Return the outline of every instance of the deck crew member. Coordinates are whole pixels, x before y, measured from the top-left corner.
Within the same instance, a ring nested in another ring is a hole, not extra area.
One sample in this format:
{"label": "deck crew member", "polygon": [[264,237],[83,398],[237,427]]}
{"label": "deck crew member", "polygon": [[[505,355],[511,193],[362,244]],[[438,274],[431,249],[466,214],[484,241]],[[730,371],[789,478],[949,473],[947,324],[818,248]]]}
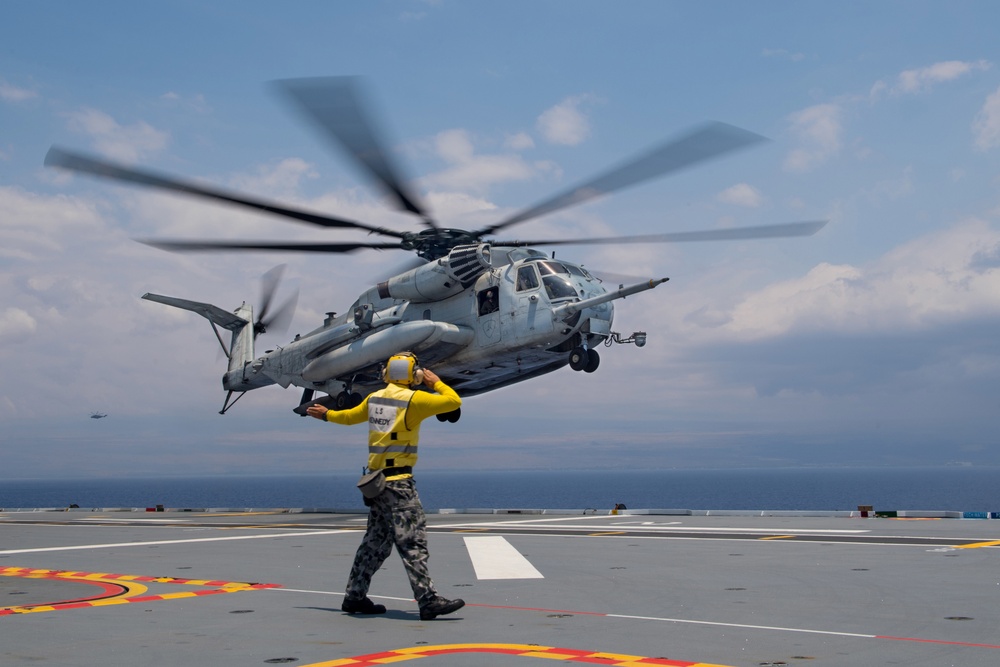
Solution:
{"label": "deck crew member", "polygon": [[[390,357],[384,368],[383,377],[388,386],[369,395],[355,408],[337,411],[315,403],[306,412],[314,418],[345,425],[369,423],[369,454],[367,468],[372,471],[380,470],[384,472],[385,488],[377,497],[364,499],[369,511],[366,533],[356,553],[341,610],[349,613],[383,614],[387,608],[367,598],[372,577],[389,555],[394,544],[401,557],[423,620],[430,620],[463,607],[465,601],[445,599],[437,594],[427,568],[428,552],[425,515],[415,487],[412,471],[416,461],[420,422],[430,416],[454,411],[461,406],[461,398],[430,369],[420,369],[416,356],[406,351]],[[420,383],[432,389],[434,393],[414,390]]]}

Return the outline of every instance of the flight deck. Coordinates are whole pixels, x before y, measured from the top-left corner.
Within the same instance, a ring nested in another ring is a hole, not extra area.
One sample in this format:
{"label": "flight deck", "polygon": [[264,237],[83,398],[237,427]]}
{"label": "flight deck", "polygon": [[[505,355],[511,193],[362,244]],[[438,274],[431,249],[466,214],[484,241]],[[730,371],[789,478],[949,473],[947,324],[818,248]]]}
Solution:
{"label": "flight deck", "polygon": [[428,515],[431,573],[440,594],[467,601],[463,610],[431,621],[421,621],[399,558],[394,553],[374,579],[369,596],[389,609],[381,616],[347,615],[340,610],[344,585],[367,518],[363,513],[279,510],[110,511],[0,511],[0,665],[229,665],[364,666],[403,662],[454,666],[572,664],[760,667],[775,665],[837,666],[922,665],[994,666],[1000,663],[997,602],[1000,597],[1000,521],[926,517],[862,518],[854,513],[821,515],[657,512],[444,511]]}

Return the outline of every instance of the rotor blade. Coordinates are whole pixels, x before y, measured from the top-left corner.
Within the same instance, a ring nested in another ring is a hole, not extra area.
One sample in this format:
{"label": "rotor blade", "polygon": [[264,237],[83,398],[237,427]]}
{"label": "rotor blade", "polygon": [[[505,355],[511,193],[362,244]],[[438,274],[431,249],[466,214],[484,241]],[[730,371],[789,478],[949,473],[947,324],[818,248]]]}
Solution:
{"label": "rotor blade", "polygon": [[360,222],[289,208],[273,203],[214,188],[187,182],[173,177],[115,164],[105,160],[53,147],[47,153],[44,164],[115,180],[192,195],[233,204],[264,212],[275,214],[322,227],[363,229],[377,234],[402,238],[402,233],[392,230],[368,225]]}
{"label": "rotor blade", "polygon": [[483,235],[490,234],[509,226],[587,201],[668,173],[692,166],[698,163],[766,140],[763,136],[724,123],[714,122],[701,127],[667,143],[602,175],[498,223],[480,230],[476,234]]}
{"label": "rotor blade", "polygon": [[438,227],[415,196],[406,189],[395,166],[373,126],[372,114],[367,111],[364,104],[360,81],[357,77],[321,77],[277,81],[278,86],[298,107],[301,112],[328,135],[336,139],[347,152],[391,193],[400,209],[418,215],[429,228]]}
{"label": "rotor blade", "polygon": [[828,221],[808,221],[749,227],[630,236],[600,238],[515,241],[490,241],[496,246],[570,245],[603,244],[652,243],[667,243],[738,240],[810,236],[822,229]]}
{"label": "rotor blade", "polygon": [[314,243],[310,242],[292,243],[285,243],[265,241],[253,242],[201,241],[146,239],[135,239],[141,243],[164,250],[180,252],[203,251],[280,251],[326,253],[347,253],[362,249],[404,249],[401,244],[380,243]]}

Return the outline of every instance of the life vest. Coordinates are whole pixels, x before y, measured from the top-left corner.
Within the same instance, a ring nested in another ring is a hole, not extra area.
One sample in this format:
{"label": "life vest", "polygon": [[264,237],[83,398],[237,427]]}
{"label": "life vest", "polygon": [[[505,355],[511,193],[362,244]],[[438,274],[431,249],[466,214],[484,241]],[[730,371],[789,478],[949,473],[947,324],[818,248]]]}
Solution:
{"label": "life vest", "polygon": [[417,460],[417,449],[419,434],[419,424],[407,424],[407,410],[415,391],[396,384],[389,384],[386,388],[373,393],[367,398],[369,430],[369,451],[368,468],[373,470],[393,467],[414,466]]}

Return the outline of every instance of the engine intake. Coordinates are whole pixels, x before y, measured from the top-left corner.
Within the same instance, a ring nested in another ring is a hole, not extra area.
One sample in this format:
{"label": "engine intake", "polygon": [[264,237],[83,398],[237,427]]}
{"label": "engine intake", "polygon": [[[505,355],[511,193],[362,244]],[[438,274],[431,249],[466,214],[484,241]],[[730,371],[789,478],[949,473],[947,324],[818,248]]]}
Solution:
{"label": "engine intake", "polygon": [[473,285],[481,274],[491,268],[489,244],[456,246],[444,257],[394,277],[377,285],[380,298],[404,299],[416,303],[435,301],[458,294]]}

